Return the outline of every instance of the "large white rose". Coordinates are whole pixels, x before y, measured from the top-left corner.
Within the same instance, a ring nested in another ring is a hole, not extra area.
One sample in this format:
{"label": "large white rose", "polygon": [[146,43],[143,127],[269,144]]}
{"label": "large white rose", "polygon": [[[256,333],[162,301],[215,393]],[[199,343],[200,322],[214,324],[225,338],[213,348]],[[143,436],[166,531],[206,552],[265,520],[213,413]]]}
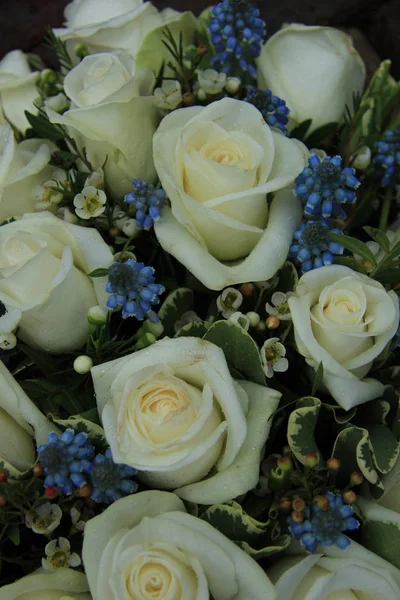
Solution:
{"label": "large white rose", "polygon": [[177,17],[179,13],[169,8],[159,12],[151,3],[140,0],[74,0],[65,8],[65,27],[53,30],[55,34],[67,43],[68,48],[72,51],[75,45],[79,43],[84,43],[91,53],[121,49],[125,50],[135,57],[144,38],[150,30]]}
{"label": "large white rose", "polygon": [[323,366],[323,383],[336,401],[346,410],[378,397],[383,393],[384,385],[377,380],[364,378],[375,360],[393,337],[397,329],[399,321],[399,308],[397,296],[394,291],[387,292],[380,283],[345,266],[331,265],[310,271],[301,277],[295,291],[295,295],[288,299],[293,321],[296,342],[298,350],[306,359],[307,363],[315,369],[322,360]]}
{"label": "large white rose", "polygon": [[155,171],[151,156],[152,138],[159,121],[159,115],[154,98],[151,94],[154,78],[150,71],[143,70],[137,73],[135,60],[126,52],[90,54],[66,75],[64,82],[64,90],[71,102],[70,109],[62,115],[49,108],[46,111],[51,121],[65,125],[80,147],[85,147],[88,158],[94,168],[104,167],[108,185],[114,193],[122,195],[131,189],[133,177],[137,177],[149,182],[155,179]]}
{"label": "large white rose", "polygon": [[4,462],[6,467],[13,475],[29,470],[36,461],[35,442],[38,445],[47,443],[47,435],[53,431],[58,431],[56,427],[51,423],[46,418],[29,398],[11,374],[4,364],[0,360],[0,460]]}
{"label": "large white rose", "polygon": [[[176,492],[180,497],[197,503],[210,504],[227,501],[254,488],[258,481],[260,456],[271,426],[270,417],[278,405],[280,393],[248,381],[235,382],[230,375],[223,351],[212,343],[197,338],[183,337],[177,339],[165,339],[144,350],[93,368],[92,373],[99,412],[114,461],[134,466],[140,471],[139,477],[152,486],[163,489],[177,488]],[[202,480],[211,472],[210,477]]]}
{"label": "large white rose", "polygon": [[9,585],[3,586],[0,590],[0,600],[91,600],[88,583],[84,574],[70,569],[60,569],[52,573],[46,573],[41,570],[26,576]]}
{"label": "large white rose", "polygon": [[78,349],[85,343],[88,333],[86,314],[91,307],[97,304],[105,304],[104,278],[89,279],[88,274],[97,268],[109,267],[113,260],[112,253],[97,231],[91,228],[85,228],[62,221],[47,211],[36,214],[26,214],[22,219],[3,225],[0,229],[0,301],[11,309],[18,309],[22,314],[18,332],[18,337],[32,347],[40,348],[50,352],[61,353]]}
{"label": "large white rose", "polygon": [[275,584],[278,592],[277,600],[398,600],[400,596],[400,571],[391,564],[353,541],[346,549],[342,550],[334,546],[322,547],[321,554],[304,555],[281,559],[271,568],[267,570],[267,574]]}
{"label": "large white rose", "polygon": [[157,491],[151,491],[132,495],[115,502],[100,515],[87,522],[84,533],[83,559],[92,595],[98,600],[208,600],[211,594],[214,600],[275,600],[275,590],[267,576],[254,560],[236,545],[206,522],[187,514],[182,502],[175,494]]}
{"label": "large white rose", "polygon": [[58,148],[49,141],[36,139],[29,139],[17,144],[12,129],[8,124],[0,124],[0,223],[13,216],[21,216],[26,212],[32,212],[37,201],[34,196],[34,190],[38,186],[49,180],[54,170],[49,164],[52,153]]}
{"label": "large white rose", "polygon": [[354,47],[350,36],[335,28],[294,24],[284,27],[270,38],[263,47],[258,63],[259,87],[271,89],[274,94],[285,100],[290,110],[290,117],[296,124],[312,118],[310,132],[330,122],[341,122],[346,106],[353,108],[353,94],[362,92],[364,86],[366,70],[363,61]]}
{"label": "large white rose", "polygon": [[24,114],[25,110],[36,115],[37,109],[32,102],[40,96],[36,87],[36,82],[40,72],[31,72],[26,56],[21,50],[13,50],[6,55],[0,62],[0,101],[5,115],[8,121],[17,129],[23,133],[30,125]]}
{"label": "large white rose", "polygon": [[[301,216],[301,205],[290,189],[276,195],[269,210],[266,198],[267,193],[276,192],[290,185],[305,166],[305,153],[300,143],[270,129],[257,109],[248,103],[232,99],[223,99],[204,108],[196,106],[175,111],[164,118],[154,137],[154,162],[162,185],[170,198],[172,213],[167,209],[154,229],[163,248],[172,254],[190,270],[208,288],[218,290],[233,284],[249,281],[267,280],[272,277],[285,260],[293,235]],[[228,265],[228,261],[239,261]]]}

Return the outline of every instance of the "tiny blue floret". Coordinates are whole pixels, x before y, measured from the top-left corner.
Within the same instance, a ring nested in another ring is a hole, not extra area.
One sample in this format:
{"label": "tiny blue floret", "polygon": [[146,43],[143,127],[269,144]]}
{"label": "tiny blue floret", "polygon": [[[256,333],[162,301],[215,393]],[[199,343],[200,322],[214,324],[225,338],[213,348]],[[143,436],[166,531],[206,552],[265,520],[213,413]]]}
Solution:
{"label": "tiny blue floret", "polygon": [[326,510],[322,510],[314,504],[311,506],[306,506],[304,510],[305,520],[300,523],[294,521],[292,517],[288,517],[289,529],[293,536],[301,542],[307,552],[312,553],[316,552],[319,544],[326,546],[335,545],[341,549],[345,549],[350,543],[350,539],[342,533],[346,531],[356,530],[360,525],[359,521],[353,516],[354,512],[353,508],[349,505],[345,504],[341,495],[335,494],[329,492],[324,495],[329,501],[329,508]]}
{"label": "tiny blue floret", "polygon": [[343,253],[344,249],[339,243],[332,241],[329,237],[330,232],[338,234],[344,233],[339,229],[335,228],[331,228],[328,221],[324,219],[317,220],[303,221],[294,234],[294,238],[289,251],[289,256],[301,263],[302,271],[304,273],[313,269],[333,264],[334,259],[334,255],[339,255]]}
{"label": "tiny blue floret", "polygon": [[347,215],[340,205],[346,203],[356,203],[356,197],[355,191],[361,183],[355,176],[355,169],[348,167],[342,168],[342,160],[341,156],[327,157],[322,160],[315,154],[311,154],[308,160],[309,166],[303,169],[302,173],[296,178],[295,194],[305,203],[304,212],[306,216],[336,217],[344,220]]}
{"label": "tiny blue floret", "polygon": [[136,223],[138,229],[150,230],[155,221],[159,220],[161,215],[161,210],[165,203],[166,197],[165,191],[161,188],[157,189],[152,185],[137,178],[133,180],[133,191],[125,194],[125,202],[136,209],[135,215]]}
{"label": "tiny blue floret", "polygon": [[114,262],[109,269],[108,281],[106,285],[106,292],[111,294],[107,301],[107,308],[112,309],[122,307],[122,318],[135,317],[139,320],[143,320],[146,314],[154,323],[158,320],[157,316],[152,310],[152,305],[159,304],[159,296],[166,290],[162,285],[155,283],[154,273],[154,269],[132,259],[130,259],[125,262]]}
{"label": "tiny blue floret", "polygon": [[231,75],[239,75],[247,73],[252,79],[257,79],[257,71],[254,60],[260,55],[263,41],[266,31],[265,22],[260,18],[258,9],[247,0],[223,0],[211,9],[213,17],[208,27],[216,53],[212,58],[212,65],[216,70]]}
{"label": "tiny blue floret", "polygon": [[375,147],[375,155],[373,160],[373,164],[376,176],[380,179],[382,188],[394,183],[396,185],[398,192],[400,189],[400,128],[396,128],[398,129],[386,131],[383,140],[376,142]]}
{"label": "tiny blue floret", "polygon": [[94,455],[94,448],[87,438],[87,434],[83,433],[75,434],[73,430],[68,429],[62,433],[60,437],[55,432],[48,434],[48,443],[38,447],[38,459],[45,473],[44,486],[55,486],[58,491],[68,495],[72,494],[74,487],[81,487],[87,483],[87,479],[86,475],[91,471],[91,461]]}
{"label": "tiny blue floret", "polygon": [[287,127],[289,110],[284,100],[272,95],[272,92],[268,89],[263,91],[258,89],[253,86],[248,86],[245,101],[255,106],[262,114],[264,119],[269,126],[280,129],[283,133],[287,134]]}
{"label": "tiny blue floret", "polygon": [[111,450],[107,449],[104,455],[99,453],[94,459],[91,474],[91,481],[93,489],[91,498],[97,502],[101,503],[109,504],[117,500],[122,497],[132,493],[137,490],[137,484],[131,479],[138,471],[132,467],[114,463],[112,457]]}

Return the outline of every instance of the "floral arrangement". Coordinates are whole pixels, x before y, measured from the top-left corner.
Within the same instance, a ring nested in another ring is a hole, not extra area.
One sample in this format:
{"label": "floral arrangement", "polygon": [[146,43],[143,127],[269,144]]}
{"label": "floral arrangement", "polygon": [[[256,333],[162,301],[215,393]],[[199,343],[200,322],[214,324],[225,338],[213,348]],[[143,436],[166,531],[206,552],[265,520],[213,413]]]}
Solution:
{"label": "floral arrangement", "polygon": [[368,83],[364,64],[347,33],[331,28],[288,24],[266,41],[266,24],[250,0],[223,0],[196,17],[191,12],[157,11],[150,2],[75,0],[67,6],[65,27],[48,32],[47,40],[58,58],[59,70],[46,69],[39,58],[14,49],[0,63],[0,515],[1,575],[0,600],[304,600],[400,598],[400,414],[399,410],[400,124],[400,85],[390,74],[390,60],[383,61]]}

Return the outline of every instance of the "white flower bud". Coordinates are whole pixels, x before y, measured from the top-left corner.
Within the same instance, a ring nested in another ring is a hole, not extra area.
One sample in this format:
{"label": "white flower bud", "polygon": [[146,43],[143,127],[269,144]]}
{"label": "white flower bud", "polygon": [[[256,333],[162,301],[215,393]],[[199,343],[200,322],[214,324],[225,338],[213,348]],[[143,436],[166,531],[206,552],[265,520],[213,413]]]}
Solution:
{"label": "white flower bud", "polygon": [[196,92],[197,99],[201,102],[205,101],[207,96],[205,91],[203,89],[199,88]]}
{"label": "white flower bud", "polygon": [[239,78],[235,77],[229,77],[226,82],[225,87],[225,89],[228,93],[233,94],[237,93],[241,84],[241,80]]}
{"label": "white flower bud", "polygon": [[90,324],[98,325],[102,325],[106,323],[109,312],[104,308],[98,305],[95,305],[89,309],[87,315],[87,319]]}
{"label": "white flower bud", "polygon": [[249,319],[250,326],[255,328],[259,324],[261,319],[259,314],[257,312],[251,311],[249,312],[247,312],[245,316]]}
{"label": "white flower bud", "polygon": [[57,210],[56,215],[57,216],[64,221],[68,223],[75,224],[78,222],[78,217],[74,214],[66,207],[62,207]]}
{"label": "white flower bud", "polygon": [[60,93],[54,96],[48,97],[44,102],[45,108],[51,109],[60,114],[64,113],[69,108],[70,104],[69,100],[64,93],[60,92]]}
{"label": "white flower bud", "polygon": [[250,326],[250,321],[248,317],[239,311],[237,311],[230,316],[228,320],[232,321],[236,323],[246,331],[248,331],[248,330]]}
{"label": "white flower bud", "polygon": [[89,373],[93,365],[93,361],[92,360],[89,356],[85,355],[81,355],[75,359],[74,364],[73,362],[73,367],[76,372],[80,374],[85,374]]}
{"label": "white flower bud", "polygon": [[353,167],[360,170],[366,170],[369,166],[371,162],[371,149],[365,145],[360,148],[352,158],[353,159],[352,164]]}
{"label": "white flower bud", "polygon": [[220,93],[223,89],[225,85],[226,81],[226,73],[220,73],[213,69],[207,69],[203,71],[199,70],[197,71],[199,87],[207,94],[213,95]]}

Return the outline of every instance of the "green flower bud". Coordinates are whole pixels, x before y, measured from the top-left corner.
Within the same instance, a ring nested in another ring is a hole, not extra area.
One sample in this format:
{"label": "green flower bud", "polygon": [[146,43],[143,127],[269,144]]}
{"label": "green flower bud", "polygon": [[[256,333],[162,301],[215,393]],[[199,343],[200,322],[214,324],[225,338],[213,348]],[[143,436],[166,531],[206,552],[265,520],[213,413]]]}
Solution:
{"label": "green flower bud", "polygon": [[153,344],[157,341],[157,338],[151,333],[146,333],[142,336],[141,336],[135,345],[135,350],[140,350],[145,348]]}
{"label": "green flower bud", "polygon": [[78,44],[77,44],[74,49],[74,53],[77,57],[82,59],[86,56],[89,55],[89,51],[86,45],[82,43]]}
{"label": "green flower bud", "polygon": [[253,311],[249,311],[251,312],[247,312],[245,316],[249,319],[250,325],[251,327],[255,328],[259,324],[261,319],[259,314]]}
{"label": "green flower bud", "polygon": [[56,72],[50,69],[46,69],[41,72],[40,78],[41,76],[41,81],[46,84],[54,84],[58,81],[58,76]]}
{"label": "green flower bud", "polygon": [[87,319],[90,324],[95,325],[102,325],[106,323],[108,315],[108,311],[99,305],[95,305],[89,309],[87,315]]}

